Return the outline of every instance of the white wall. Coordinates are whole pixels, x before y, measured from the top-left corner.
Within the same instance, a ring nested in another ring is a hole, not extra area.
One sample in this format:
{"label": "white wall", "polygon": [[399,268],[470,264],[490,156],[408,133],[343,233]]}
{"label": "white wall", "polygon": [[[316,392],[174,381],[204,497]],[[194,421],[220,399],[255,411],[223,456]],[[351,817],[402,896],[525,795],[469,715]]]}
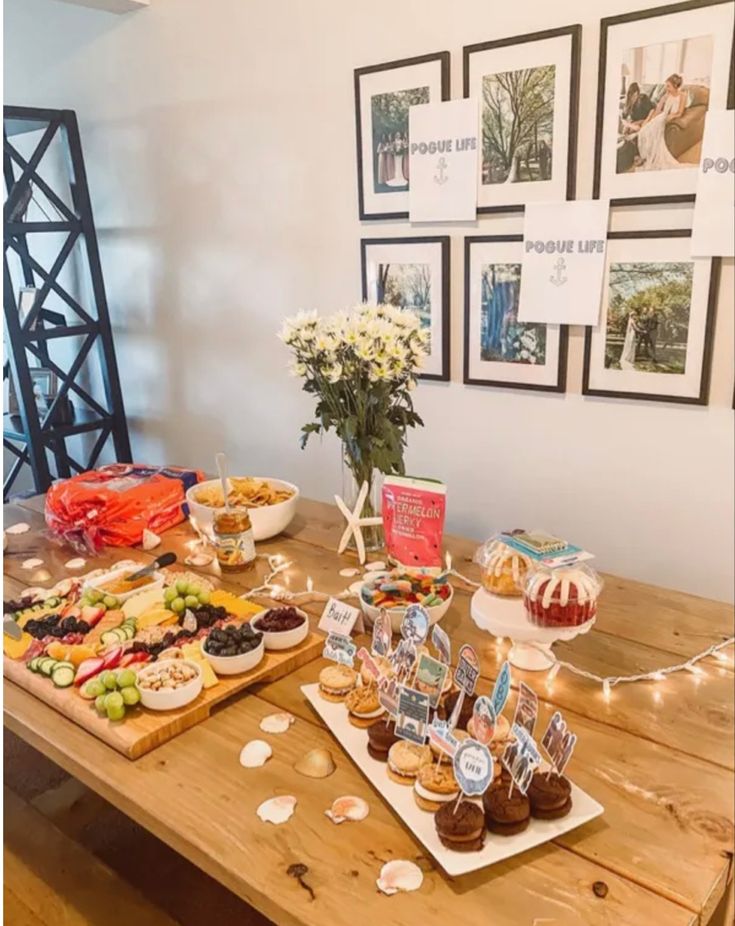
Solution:
{"label": "white wall", "polygon": [[[452,54],[452,92],[461,96],[461,45],[583,21],[578,196],[590,196],[600,17],[650,4],[625,0],[490,3],[486,0],[374,0],[370,4],[328,0],[155,0],[144,12],[119,17],[44,0],[5,0],[5,102],[75,108],[80,119],[136,459],[184,463],[212,469],[214,450],[227,449],[236,470],[285,476],[299,483],[306,494],[326,499],[341,487],[337,444],[331,439],[299,451],[298,427],[309,418],[310,403],[285,372],[286,355],[274,336],[282,317],[304,306],[330,311],[360,299],[359,236],[410,233],[407,223],[363,223],[357,217],[352,68],[448,48]],[[723,266],[710,407],[704,408],[580,397],[583,330],[572,330],[568,395],[541,395],[461,385],[463,234],[521,232],[520,217],[491,217],[452,231],[452,384],[421,384],[416,399],[427,428],[411,436],[407,468],[449,482],[449,528],[481,539],[497,527],[544,526],[592,548],[604,570],[723,599],[733,598],[733,263]],[[692,212],[683,207],[616,210],[613,229],[689,226]]]}

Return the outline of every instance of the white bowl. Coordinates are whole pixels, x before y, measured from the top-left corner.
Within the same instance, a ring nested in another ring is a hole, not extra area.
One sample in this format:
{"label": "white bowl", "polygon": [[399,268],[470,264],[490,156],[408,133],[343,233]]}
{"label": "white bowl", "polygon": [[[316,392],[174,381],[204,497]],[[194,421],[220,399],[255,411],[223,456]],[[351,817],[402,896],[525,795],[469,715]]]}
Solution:
{"label": "white bowl", "polygon": [[[254,541],[259,542],[275,536],[286,529],[295,515],[297,499],[300,493],[298,487],[288,482],[268,477],[252,477],[266,482],[278,489],[287,489],[293,492],[292,496],[284,501],[273,505],[248,508],[252,525]],[[197,491],[205,487],[219,485],[219,479],[200,482],[186,491],[186,500],[189,507],[191,517],[196,521],[196,525],[209,540],[213,540],[213,521],[215,512],[222,510],[198,503],[195,498]]]}
{"label": "white bowl", "polygon": [[217,656],[210,653],[206,650],[204,645],[208,637],[201,639],[200,645],[202,653],[210,664],[217,675],[232,675],[244,673],[254,668],[262,661],[265,652],[264,637],[256,648],[246,653],[234,656]]}
{"label": "white bowl", "polygon": [[[130,567],[124,567],[111,570],[84,583],[83,591],[90,589],[96,592],[115,597],[118,601],[121,604],[136,595],[149,590],[159,588],[163,588],[165,576],[160,572],[155,572],[151,574],[154,581],[143,586],[135,588],[128,592],[116,594],[104,590],[100,586],[126,573],[131,573],[137,570]],[[138,569],[141,569],[147,564],[141,563]]]}
{"label": "white bowl", "polygon": [[302,624],[290,630],[282,631],[263,631],[258,625],[258,621],[271,610],[280,610],[277,608],[273,608],[259,614],[252,618],[250,622],[252,627],[262,633],[266,650],[284,650],[300,644],[307,636],[309,632],[309,618],[305,612],[297,608],[292,609],[305,619]]}
{"label": "white bowl", "polygon": [[[430,626],[438,622],[447,612],[453,600],[454,588],[449,583],[450,593],[448,599],[440,604],[425,608],[428,614]],[[391,616],[392,633],[400,633],[402,620],[409,605],[405,607],[387,609],[387,613]],[[370,624],[374,623],[381,610],[380,606],[374,606],[366,602],[360,593],[359,598],[362,609]],[[371,587],[391,574],[380,572],[371,574],[362,585]]]}
{"label": "white bowl", "polygon": [[161,689],[156,691],[136,685],[141,696],[141,702],[144,707],[153,710],[170,710],[182,707],[193,701],[201,692],[203,685],[203,675],[201,667],[194,660],[180,659],[166,659],[155,662],[140,669],[137,673],[138,681],[155,670],[170,664],[186,664],[196,670],[196,677],[189,682],[177,688],[169,689]]}

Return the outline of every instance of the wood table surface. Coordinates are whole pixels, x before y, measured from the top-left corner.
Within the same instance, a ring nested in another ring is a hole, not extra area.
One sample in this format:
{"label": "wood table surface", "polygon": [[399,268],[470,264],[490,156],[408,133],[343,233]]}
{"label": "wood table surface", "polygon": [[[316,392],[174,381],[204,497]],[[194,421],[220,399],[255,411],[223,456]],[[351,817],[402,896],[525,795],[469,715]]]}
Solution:
{"label": "wood table surface", "polygon": [[[319,658],[280,680],[231,699],[204,722],[132,763],[6,679],[4,683],[6,725],[278,924],[444,924],[453,916],[501,925],[706,924],[732,884],[734,818],[733,649],[726,664],[705,660],[702,677],[680,672],[661,683],[641,682],[617,687],[606,704],[599,686],[561,671],[549,689],[545,673],[513,672],[514,689],[523,679],[539,694],[539,726],[559,707],[578,738],[569,776],[606,807],[604,816],[545,845],[487,869],[458,878],[447,877],[342,752],[302,694],[299,686],[316,680],[323,661]],[[733,610],[730,605],[608,576],[597,623],[590,633],[554,648],[560,657],[597,673],[629,674],[678,663],[733,633]],[[259,554],[279,553],[294,563],[276,582],[301,592],[311,576],[316,592],[297,601],[317,621],[326,594],[342,591],[352,580],[338,574],[355,559],[334,553],[342,525],[334,507],[302,499],[297,516],[286,534],[257,546]],[[32,531],[12,536],[4,560],[6,598],[30,584],[48,584],[68,574],[64,564],[75,553],[52,543],[43,535],[42,497],[5,506],[5,526],[26,520]],[[471,642],[481,656],[480,692],[488,692],[508,648],[477,629],[468,616],[472,588],[456,579],[454,603],[443,623],[454,643]],[[381,863],[392,858],[416,859],[426,874],[420,892],[386,897],[375,890]],[[323,813],[336,796],[358,794],[368,799],[372,813],[363,823],[334,826]],[[309,780],[293,772],[293,762],[316,745],[331,749],[338,770],[326,780]],[[260,801],[277,794],[293,794],[299,799],[294,816],[281,828],[259,822],[254,812]],[[255,736],[270,740],[275,754],[263,769],[245,770],[237,763],[240,746]],[[479,576],[472,557],[476,543],[451,536],[446,542],[457,570],[473,580]],[[266,736],[258,728],[261,717],[277,708],[291,711],[298,720],[283,736]],[[194,535],[187,523],[167,531],[156,554],[173,549],[182,560]],[[262,583],[268,564],[260,559],[252,571],[227,577],[226,584],[246,590]],[[107,551],[103,564],[122,558],[151,559],[143,550]],[[33,555],[45,562],[31,575],[21,563]],[[294,863],[308,866],[300,882],[288,870]],[[200,571],[218,580],[216,565]]]}

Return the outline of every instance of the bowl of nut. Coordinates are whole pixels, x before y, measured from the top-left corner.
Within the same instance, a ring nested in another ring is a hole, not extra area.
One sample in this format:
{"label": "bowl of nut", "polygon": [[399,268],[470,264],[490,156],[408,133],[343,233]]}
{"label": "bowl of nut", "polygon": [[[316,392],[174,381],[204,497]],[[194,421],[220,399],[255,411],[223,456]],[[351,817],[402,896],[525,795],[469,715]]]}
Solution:
{"label": "bowl of nut", "polygon": [[164,659],[147,666],[138,671],[136,687],[140,693],[142,706],[154,710],[170,710],[182,707],[190,703],[200,694],[203,684],[203,675],[200,667],[194,660],[180,659]]}
{"label": "bowl of nut", "polygon": [[256,667],[263,658],[265,649],[263,633],[256,631],[248,621],[238,625],[234,623],[214,628],[201,642],[201,649],[204,656],[209,662],[217,675],[233,675],[246,672]]}

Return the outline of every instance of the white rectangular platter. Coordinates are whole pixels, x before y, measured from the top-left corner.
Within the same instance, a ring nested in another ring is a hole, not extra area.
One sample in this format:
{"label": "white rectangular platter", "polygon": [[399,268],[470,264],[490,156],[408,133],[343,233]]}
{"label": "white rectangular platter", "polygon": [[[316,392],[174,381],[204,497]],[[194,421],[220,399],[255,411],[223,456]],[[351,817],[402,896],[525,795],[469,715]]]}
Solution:
{"label": "white rectangular platter", "polygon": [[551,821],[531,819],[529,827],[522,833],[512,836],[503,836],[487,833],[483,849],[477,852],[467,853],[450,851],[442,845],[436,833],[433,814],[420,809],[413,798],[412,788],[394,782],[386,775],[386,765],[372,758],[367,751],[367,731],[355,727],[349,723],[345,704],[326,701],[319,696],[317,684],[308,684],[300,688],[340,744],[371,784],[399,815],[408,827],[450,876],[459,876],[488,866],[551,840],[601,815],[605,808],[572,783],[572,810],[566,817]]}

